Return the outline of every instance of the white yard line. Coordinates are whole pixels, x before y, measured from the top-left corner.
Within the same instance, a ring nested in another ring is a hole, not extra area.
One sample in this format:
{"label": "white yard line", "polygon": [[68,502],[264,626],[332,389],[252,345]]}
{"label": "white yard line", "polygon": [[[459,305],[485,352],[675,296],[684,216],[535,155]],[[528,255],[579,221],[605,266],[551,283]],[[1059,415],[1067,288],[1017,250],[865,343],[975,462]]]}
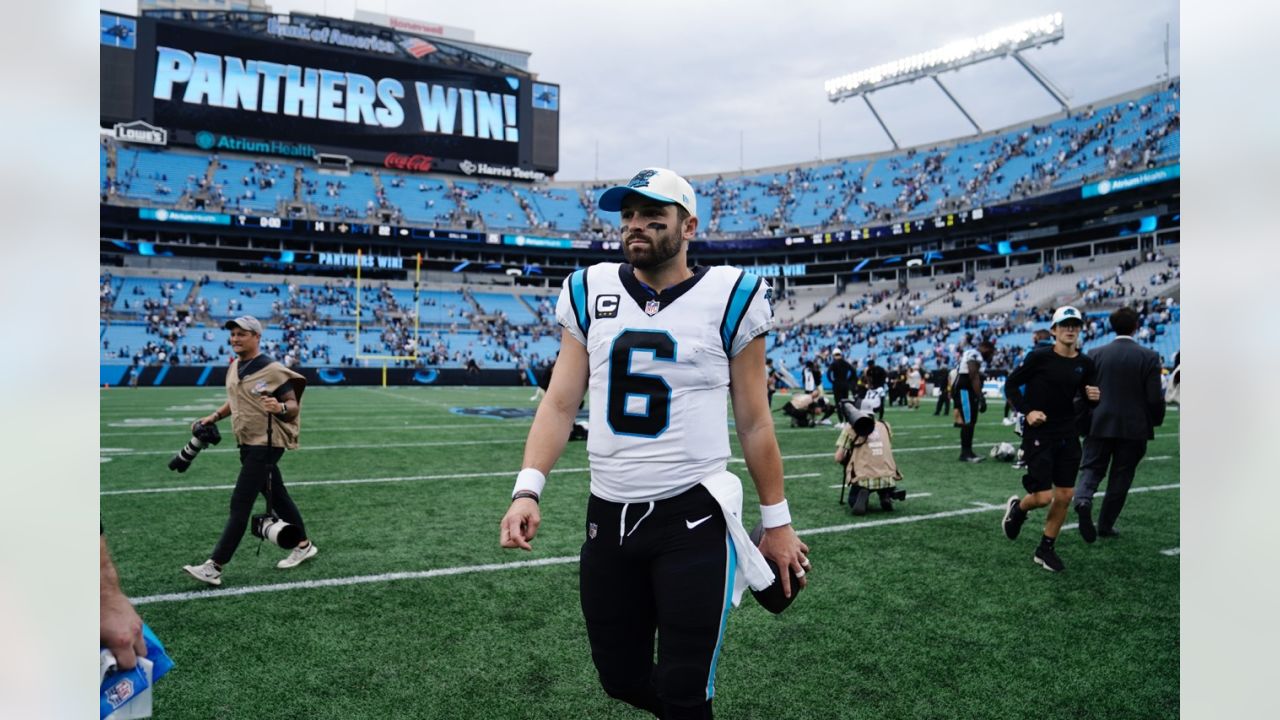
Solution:
{"label": "white yard line", "polygon": [[[312,432],[388,431],[435,430],[456,430],[469,431],[477,429],[502,429],[513,428],[527,431],[533,422],[516,422],[512,420],[506,420],[500,424],[491,421],[504,419],[500,418],[486,419],[480,422],[420,425],[374,425],[342,426],[317,428],[309,427],[308,430]],[[100,437],[119,436],[175,436],[174,429],[159,431],[111,431],[99,433]]]}
{"label": "white yard line", "polygon": [[[492,444],[504,444],[525,443],[526,437],[517,438],[501,438],[485,440],[424,442],[412,443],[374,443],[331,445],[303,445],[297,449],[289,452],[342,450],[349,449],[364,449],[449,446],[449,447]],[[117,455],[143,456],[170,455],[177,454],[175,450],[117,451]],[[239,453],[238,448],[215,448],[202,451],[204,453]]]}
{"label": "white yard line", "polygon": [[[306,589],[432,578],[483,572],[490,572],[573,563],[578,561],[577,555],[504,563],[494,563],[419,571],[388,573],[231,588],[160,594],[132,598],[134,606],[162,602],[170,602]],[[815,535],[941,519],[1001,509],[1002,505],[990,505],[982,508],[968,508],[922,515],[902,516],[826,527],[797,530],[798,535]],[[1130,493],[1177,489],[1179,484],[1131,488]]]}
{"label": "white yard line", "polygon": [[1176,556],[1180,555],[1180,547],[1175,547],[1159,551],[1162,555],[1171,556]]}
{"label": "white yard line", "polygon": [[154,595],[131,599],[135,606],[158,602],[182,601],[195,599],[246,595],[260,593],[326,587],[334,587],[402,580],[410,580],[475,573],[572,563],[578,561],[578,556],[564,556],[517,562],[488,564],[419,571],[389,573],[273,584]]}
{"label": "white yard line", "polygon": [[[516,477],[516,471],[503,471],[448,474],[340,479],[305,481],[290,481],[287,485],[291,488],[303,486],[343,485],[442,480],[490,477]],[[145,488],[102,491],[101,496],[224,490],[234,489],[234,484],[211,486],[190,486]],[[556,468],[555,473],[569,473],[588,472],[590,468]]]}

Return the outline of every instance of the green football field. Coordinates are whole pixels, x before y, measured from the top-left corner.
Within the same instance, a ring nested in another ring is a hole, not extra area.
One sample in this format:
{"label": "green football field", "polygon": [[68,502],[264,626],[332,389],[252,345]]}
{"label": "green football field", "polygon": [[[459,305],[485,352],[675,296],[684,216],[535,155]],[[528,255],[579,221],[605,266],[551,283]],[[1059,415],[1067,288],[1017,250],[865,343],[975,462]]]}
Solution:
{"label": "green football field", "polygon": [[[202,453],[184,475],[165,466],[189,436],[188,424],[224,401],[222,388],[111,389],[101,392],[101,517],[126,591],[177,664],[155,689],[156,718],[647,718],[600,691],[591,663],[578,602],[576,554],[582,538],[588,479],[585,443],[571,443],[549,480],[533,554],[499,548],[498,535],[534,407],[527,388],[316,388],[305,393],[301,450],[287,453],[280,466],[320,554],[295,569],[274,567],[285,552],[248,535],[215,590],[188,577],[180,567],[206,560],[222,528],[238,463],[227,420],[223,444]],[[829,427],[794,429],[776,412],[791,512],[815,566],[810,585],[786,613],[773,617],[747,596],[731,614],[716,677],[716,716],[723,718],[1172,718],[1179,714],[1179,414],[1172,410],[1148,450],[1119,523],[1122,536],[1086,545],[1070,523],[1057,544],[1067,571],[1049,574],[1031,562],[1045,511],[1033,512],[1017,542],[1005,539],[999,528],[1005,499],[1021,491],[1020,472],[1001,462],[958,463],[958,432],[927,409],[889,408],[896,457],[910,498],[884,514],[873,497],[867,516],[854,517],[838,501],[839,468],[832,460],[836,433]],[[994,403],[978,426],[979,453],[995,442],[1017,440]],[[733,433],[731,468],[744,479],[748,528],[759,518],[755,495]],[[511,408],[517,417],[496,417],[476,408]]]}

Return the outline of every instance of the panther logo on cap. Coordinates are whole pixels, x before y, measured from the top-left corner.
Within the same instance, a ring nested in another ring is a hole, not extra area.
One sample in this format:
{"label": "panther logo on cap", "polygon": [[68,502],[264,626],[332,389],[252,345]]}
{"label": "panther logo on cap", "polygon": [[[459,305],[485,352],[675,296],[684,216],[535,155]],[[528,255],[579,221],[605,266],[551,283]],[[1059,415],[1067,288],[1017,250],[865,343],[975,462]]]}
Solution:
{"label": "panther logo on cap", "polygon": [[647,169],[639,172],[628,182],[627,187],[635,188],[648,186],[650,177],[651,178],[658,173],[655,170]]}

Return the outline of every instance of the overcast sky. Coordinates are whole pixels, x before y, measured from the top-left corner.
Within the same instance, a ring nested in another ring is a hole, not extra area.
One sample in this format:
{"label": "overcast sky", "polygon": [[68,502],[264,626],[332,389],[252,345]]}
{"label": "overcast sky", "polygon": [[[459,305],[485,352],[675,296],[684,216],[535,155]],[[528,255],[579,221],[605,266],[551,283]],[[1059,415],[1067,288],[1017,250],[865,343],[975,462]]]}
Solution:
{"label": "overcast sky", "polygon": [[[275,12],[301,11],[350,18],[356,7],[474,30],[478,42],[531,51],[530,70],[561,87],[560,180],[592,179],[599,178],[628,177],[641,167],[668,164],[680,173],[698,174],[812,161],[887,150],[893,148],[862,99],[831,105],[822,87],[827,79],[928,50],[1006,25],[1058,11],[1064,12],[1065,40],[1025,55],[1065,93],[1074,107],[1153,83],[1165,72],[1164,31],[1169,24],[1171,73],[1179,75],[1179,12],[1177,0],[1122,2],[1114,0],[967,0],[963,2],[792,0],[784,3],[749,0],[606,2],[575,0],[431,2],[396,0],[268,0]],[[1055,113],[1058,104],[1013,60],[998,58],[941,77],[985,131]],[[927,80],[876,92],[871,100],[903,148],[974,133],[973,128],[934,83]],[[134,7],[128,0],[102,0],[102,8]]]}

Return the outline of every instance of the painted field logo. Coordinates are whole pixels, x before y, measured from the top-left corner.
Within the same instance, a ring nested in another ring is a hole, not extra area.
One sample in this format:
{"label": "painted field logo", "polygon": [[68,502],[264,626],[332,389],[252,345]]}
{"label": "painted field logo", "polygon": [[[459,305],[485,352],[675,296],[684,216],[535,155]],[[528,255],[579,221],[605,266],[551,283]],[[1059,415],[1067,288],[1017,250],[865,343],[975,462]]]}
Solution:
{"label": "painted field logo", "polygon": [[484,406],[482,407],[459,407],[449,408],[452,413],[461,415],[485,417],[504,419],[533,418],[536,412],[536,408],[508,408]]}

